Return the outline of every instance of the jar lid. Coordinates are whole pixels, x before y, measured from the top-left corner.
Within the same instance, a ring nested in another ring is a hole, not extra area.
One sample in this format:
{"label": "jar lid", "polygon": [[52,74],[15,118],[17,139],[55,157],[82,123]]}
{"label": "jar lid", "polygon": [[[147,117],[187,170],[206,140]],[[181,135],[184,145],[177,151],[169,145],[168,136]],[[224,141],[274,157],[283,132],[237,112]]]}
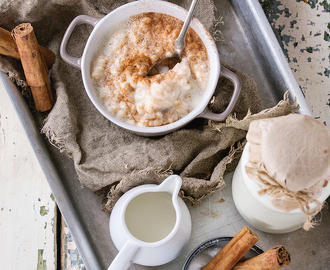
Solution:
{"label": "jar lid", "polygon": [[320,193],[324,185],[324,180],[330,180],[330,133],[322,123],[309,116],[301,114],[290,114],[290,115],[274,118],[258,120],[251,123],[247,136],[247,140],[251,143],[251,155],[250,160],[263,165],[267,172],[267,174],[283,187],[291,191],[296,192],[306,190],[310,193]]}

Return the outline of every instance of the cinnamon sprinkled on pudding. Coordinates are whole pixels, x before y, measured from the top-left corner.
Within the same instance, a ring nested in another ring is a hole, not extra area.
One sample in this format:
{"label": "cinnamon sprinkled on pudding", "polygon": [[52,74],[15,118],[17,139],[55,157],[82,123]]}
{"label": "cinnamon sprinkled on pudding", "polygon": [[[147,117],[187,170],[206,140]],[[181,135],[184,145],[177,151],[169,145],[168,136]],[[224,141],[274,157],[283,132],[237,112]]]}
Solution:
{"label": "cinnamon sprinkled on pudding", "polygon": [[190,28],[187,33],[186,40],[186,45],[182,53],[182,61],[167,73],[158,74],[150,77],[145,76],[152,65],[167,56],[171,56],[174,50],[174,41],[178,36],[183,24],[180,20],[168,15],[157,13],[144,13],[131,17],[103,39],[92,63],[91,75],[94,80],[95,87],[99,92],[100,97],[110,112],[119,118],[131,124],[148,127],[165,125],[177,121],[194,109],[200,100],[207,86],[209,75],[209,62],[206,48],[197,34]]}

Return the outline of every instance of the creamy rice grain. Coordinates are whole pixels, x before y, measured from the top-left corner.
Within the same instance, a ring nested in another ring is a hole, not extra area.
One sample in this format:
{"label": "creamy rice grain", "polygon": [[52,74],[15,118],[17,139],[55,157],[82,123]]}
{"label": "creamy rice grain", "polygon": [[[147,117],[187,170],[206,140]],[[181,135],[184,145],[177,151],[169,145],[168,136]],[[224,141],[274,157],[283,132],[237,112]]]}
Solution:
{"label": "creamy rice grain", "polygon": [[159,126],[175,122],[193,110],[200,100],[207,86],[209,75],[209,62],[206,48],[196,33],[190,28],[187,34],[185,48],[182,53],[183,60],[168,72],[148,77],[146,75],[152,65],[163,58],[172,54],[174,50],[174,41],[178,37],[183,23],[179,20],[171,16],[158,13],[144,13],[130,18],[115,31],[110,33],[103,39],[92,63],[91,76],[94,80],[95,87],[108,110],[117,117],[129,123],[140,126]]}

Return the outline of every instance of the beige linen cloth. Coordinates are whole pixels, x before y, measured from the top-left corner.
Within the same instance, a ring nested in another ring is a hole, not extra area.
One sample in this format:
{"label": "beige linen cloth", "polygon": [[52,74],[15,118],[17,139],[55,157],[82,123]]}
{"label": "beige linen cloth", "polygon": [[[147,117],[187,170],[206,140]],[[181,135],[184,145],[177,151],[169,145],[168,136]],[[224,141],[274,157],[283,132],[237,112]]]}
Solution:
{"label": "beige linen cloth", "polygon": [[[175,173],[182,177],[183,183],[180,195],[194,203],[224,186],[223,174],[234,168],[242,147],[241,142],[245,137],[250,122],[254,119],[279,116],[291,113],[296,107],[290,104],[287,97],[274,108],[255,114],[261,111],[261,105],[256,84],[252,78],[227,66],[241,77],[243,84],[242,94],[235,109],[236,117],[227,118],[227,124],[211,123],[202,119],[196,119],[184,128],[171,134],[155,138],[148,138],[135,135],[112,124],[99,113],[88,98],[82,82],[80,70],[69,65],[62,60],[59,54],[59,47],[65,31],[72,20],[77,16],[83,14],[101,18],[127,1],[101,0],[29,0],[21,1],[1,0],[0,5],[0,26],[10,31],[18,24],[28,22],[32,24],[39,44],[52,50],[57,57],[50,71],[50,80],[56,101],[53,108],[45,119],[42,131],[50,141],[73,160],[78,178],[82,185],[96,192],[106,194],[104,201],[104,210],[110,211],[119,197],[132,187],[146,183],[159,183],[170,174]],[[210,31],[219,34],[219,29],[215,30],[214,26],[219,24],[212,0],[200,0],[195,14]],[[80,57],[87,39],[92,29],[90,25],[81,25],[75,29],[68,46],[69,54]],[[224,111],[232,92],[232,84],[225,79],[220,79],[215,96],[210,105],[210,109],[216,112]],[[0,70],[4,71],[24,90],[28,90],[19,61],[0,56]],[[188,0],[174,2],[188,9],[190,4]]]}

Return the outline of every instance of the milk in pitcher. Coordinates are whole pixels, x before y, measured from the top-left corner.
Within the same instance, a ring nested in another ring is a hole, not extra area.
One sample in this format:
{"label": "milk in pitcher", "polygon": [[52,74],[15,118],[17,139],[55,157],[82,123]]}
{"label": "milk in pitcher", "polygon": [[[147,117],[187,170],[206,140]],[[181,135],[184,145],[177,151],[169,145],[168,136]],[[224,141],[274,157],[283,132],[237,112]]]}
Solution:
{"label": "milk in pitcher", "polygon": [[125,221],[128,229],[133,236],[138,239],[145,242],[156,242],[165,238],[174,228],[176,221],[176,212],[172,202],[172,195],[166,192],[148,192],[139,195],[131,200],[126,209],[125,216]]}

